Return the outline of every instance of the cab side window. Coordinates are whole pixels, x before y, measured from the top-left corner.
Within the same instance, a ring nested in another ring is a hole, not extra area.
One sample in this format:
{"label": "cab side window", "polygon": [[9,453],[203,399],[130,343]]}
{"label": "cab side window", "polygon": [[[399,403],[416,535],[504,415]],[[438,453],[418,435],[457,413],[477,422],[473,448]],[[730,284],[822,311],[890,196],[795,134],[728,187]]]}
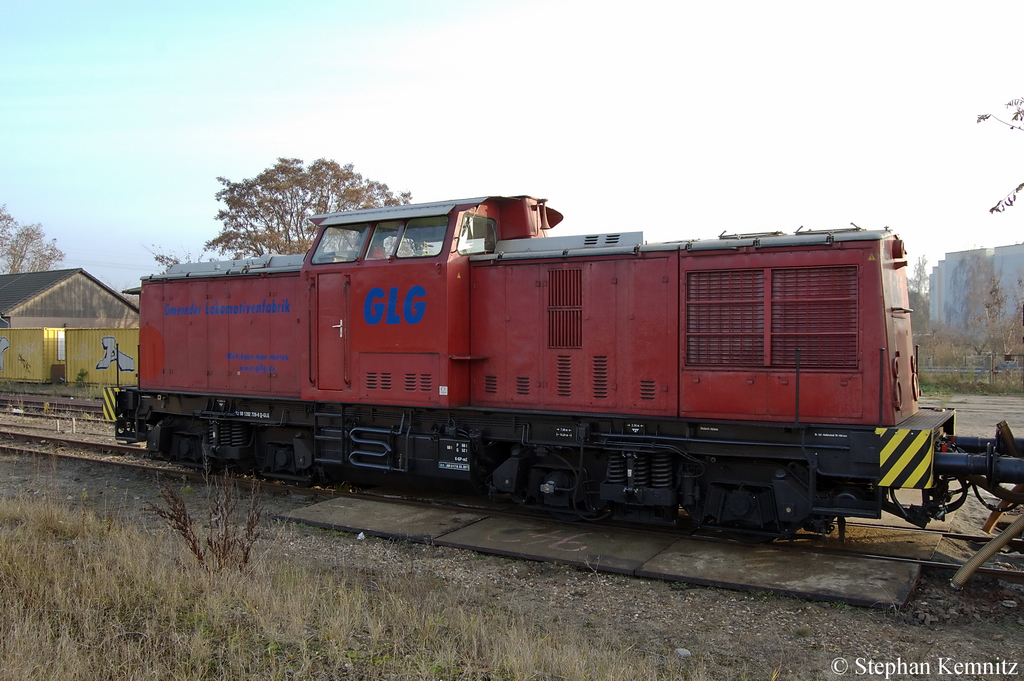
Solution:
{"label": "cab side window", "polygon": [[376,225],[365,259],[370,260],[386,259],[392,257],[395,253],[399,231],[402,223],[399,221],[389,221],[387,222],[381,222]]}
{"label": "cab side window", "polygon": [[447,216],[430,217],[410,219],[406,224],[397,253],[397,258],[408,258],[431,257],[441,253],[447,229],[448,221]]}
{"label": "cab side window", "polygon": [[459,255],[468,255],[493,252],[496,242],[497,224],[495,219],[467,213],[463,218],[459,239],[458,250]]}
{"label": "cab side window", "polygon": [[318,245],[312,259],[312,264],[321,264],[354,261],[360,254],[370,227],[368,223],[328,227]]}

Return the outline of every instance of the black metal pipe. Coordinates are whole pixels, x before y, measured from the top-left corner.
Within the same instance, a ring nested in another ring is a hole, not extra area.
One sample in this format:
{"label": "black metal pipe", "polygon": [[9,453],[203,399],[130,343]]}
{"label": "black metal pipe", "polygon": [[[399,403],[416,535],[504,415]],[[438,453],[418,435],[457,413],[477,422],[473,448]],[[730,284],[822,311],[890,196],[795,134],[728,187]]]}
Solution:
{"label": "black metal pipe", "polygon": [[986,477],[991,484],[1001,484],[1010,483],[1017,484],[1024,483],[1024,459],[997,455],[990,451],[984,454],[973,454],[958,452],[936,452],[934,456],[934,472],[939,475],[962,477],[977,475]]}

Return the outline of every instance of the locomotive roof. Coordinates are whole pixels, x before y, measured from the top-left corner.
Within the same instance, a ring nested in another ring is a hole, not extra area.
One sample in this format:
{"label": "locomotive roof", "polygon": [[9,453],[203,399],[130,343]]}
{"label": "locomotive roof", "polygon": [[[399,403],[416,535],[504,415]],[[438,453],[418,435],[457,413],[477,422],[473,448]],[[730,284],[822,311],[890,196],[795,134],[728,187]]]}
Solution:
{"label": "locomotive roof", "polygon": [[142,280],[154,280],[251,274],[296,271],[300,270],[306,254],[295,255],[268,255],[246,259],[191,263],[182,263],[171,266],[165,273],[150,275]]}
{"label": "locomotive roof", "polygon": [[[798,247],[857,241],[881,240],[892,235],[890,229],[870,230],[855,227],[833,230],[799,230],[794,234],[771,232],[752,234],[723,235],[716,239],[644,243],[643,231],[549,237],[498,241],[492,253],[470,256],[473,261],[576,257],[681,250],[692,252],[731,250],[752,247],[756,249]],[[296,271],[301,269],[305,255],[266,255],[261,257],[213,262],[185,263],[172,266],[166,273],[144,276],[142,280],[154,280]],[[472,198],[354,210],[315,215],[308,219],[320,226],[335,225],[445,215],[457,206],[475,205],[496,197],[478,197]]]}
{"label": "locomotive roof", "polygon": [[308,219],[320,226],[399,219],[445,215],[451,211],[455,206],[461,205],[482,203],[492,197],[479,197],[459,200],[451,200],[428,203],[411,204],[354,210],[315,215]]}
{"label": "locomotive roof", "polygon": [[836,230],[805,230],[789,235],[779,232],[723,236],[718,239],[643,243],[642,232],[633,232],[616,234],[501,241],[497,243],[493,253],[470,256],[473,261],[549,258],[554,257],[573,257],[681,250],[693,252],[732,250],[747,247],[758,249],[800,247],[846,242],[882,240],[894,234],[889,230],[868,230],[857,228]]}

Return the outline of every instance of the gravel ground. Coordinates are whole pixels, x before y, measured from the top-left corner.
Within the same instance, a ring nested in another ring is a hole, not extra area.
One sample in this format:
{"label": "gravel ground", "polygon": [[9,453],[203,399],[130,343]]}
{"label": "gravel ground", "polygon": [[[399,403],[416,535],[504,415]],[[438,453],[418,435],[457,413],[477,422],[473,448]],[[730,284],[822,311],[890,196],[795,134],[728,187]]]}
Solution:
{"label": "gravel ground", "polygon": [[[431,576],[465,590],[478,602],[507,607],[536,621],[555,621],[592,634],[598,640],[615,640],[631,645],[636,654],[662,656],[671,661],[672,674],[711,679],[926,678],[1013,678],[1024,674],[1024,587],[975,576],[961,593],[948,587],[949,573],[926,573],[910,603],[901,609],[873,610],[758,593],[747,593],[626,577],[438,547],[365,538],[303,526],[274,524],[272,531],[289,554],[328,568],[352,567],[369,576],[398,570]],[[98,513],[156,528],[160,523],[144,506],[155,500],[162,483],[149,475],[72,462],[0,455],[5,476],[0,477],[0,494],[41,495],[88,506]],[[928,404],[958,409],[958,433],[990,436],[997,421],[1005,419],[1024,436],[1024,398],[957,396]],[[285,493],[262,496],[265,518],[317,501],[303,495]],[[976,505],[957,513],[951,521],[955,529],[977,533],[988,512]],[[955,666],[1003,662],[1017,665],[1015,674],[983,674],[984,667]],[[943,544],[941,553],[961,560],[969,555],[973,547]],[[692,654],[683,660],[676,650],[685,649]],[[928,674],[910,674],[928,664]]]}

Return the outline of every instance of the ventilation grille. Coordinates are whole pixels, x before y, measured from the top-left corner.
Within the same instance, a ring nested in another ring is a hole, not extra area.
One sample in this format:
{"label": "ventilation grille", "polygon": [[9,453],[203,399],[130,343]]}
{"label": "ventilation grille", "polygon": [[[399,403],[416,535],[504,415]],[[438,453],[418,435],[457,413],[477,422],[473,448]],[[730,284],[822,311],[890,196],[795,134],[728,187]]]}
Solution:
{"label": "ventilation grille", "polygon": [[389,372],[367,372],[365,378],[365,385],[368,390],[391,390],[392,386],[392,374]]}
{"label": "ventilation grille", "polygon": [[652,380],[640,380],[640,400],[655,400],[656,396],[656,382]]}
{"label": "ventilation grille", "polygon": [[434,379],[433,374],[406,374],[406,390],[409,392],[415,392],[418,390],[421,392],[429,392],[433,390],[434,386]]}
{"label": "ventilation grille", "polygon": [[496,394],[498,390],[498,381],[497,376],[491,375],[486,375],[484,378],[484,392],[490,394]]}
{"label": "ventilation grille", "polygon": [[554,349],[582,348],[582,269],[561,269],[548,271],[548,347]]}
{"label": "ventilation grille", "polygon": [[592,375],[593,397],[596,399],[608,399],[608,360],[607,356],[594,356],[592,359]]}
{"label": "ventilation grille", "polygon": [[557,382],[557,394],[561,397],[569,397],[572,395],[571,360],[570,356],[559,355],[556,362]]}
{"label": "ventilation grille", "polygon": [[516,376],[516,394],[525,396],[530,394],[530,381],[529,377],[523,376]]}
{"label": "ventilation grille", "polygon": [[588,247],[599,246],[611,246],[618,245],[622,240],[622,234],[601,234],[599,235],[586,235],[584,238],[584,246]]}

